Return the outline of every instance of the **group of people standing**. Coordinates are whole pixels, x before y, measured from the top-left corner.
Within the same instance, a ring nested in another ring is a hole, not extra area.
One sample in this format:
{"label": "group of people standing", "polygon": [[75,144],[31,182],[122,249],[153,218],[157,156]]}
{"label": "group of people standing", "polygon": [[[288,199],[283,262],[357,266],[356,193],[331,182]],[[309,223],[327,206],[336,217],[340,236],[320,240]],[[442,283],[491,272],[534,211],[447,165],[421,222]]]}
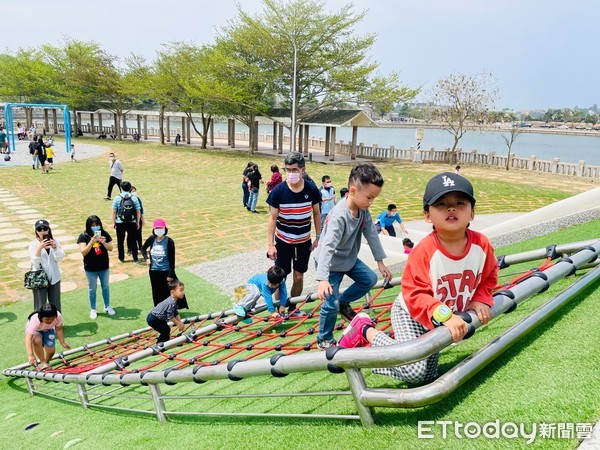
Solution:
{"label": "group of people standing", "polygon": [[270,180],[265,183],[262,178],[258,165],[250,161],[247,165],[242,174],[242,190],[243,194],[242,198],[244,207],[249,211],[253,213],[260,213],[256,210],[261,183],[262,184],[266,184],[267,197],[275,187],[284,181],[277,165],[272,165],[270,169],[272,174]]}
{"label": "group of people standing", "polygon": [[[148,264],[153,304],[156,307],[171,296],[173,284],[179,297],[177,286],[184,285],[177,278],[175,271],[175,242],[167,235],[168,231],[166,220],[159,218],[154,221],[151,234],[142,244],[143,207],[134,187],[128,181],[122,181],[123,166],[111,152],[110,156],[111,176],[108,194],[110,198],[112,187],[117,186],[121,192],[112,202],[112,224],[117,236],[118,257],[120,262],[125,262],[125,240],[135,262],[139,263],[138,252]],[[30,362],[39,360],[41,369],[45,367],[54,353],[55,344],[54,337],[57,335],[63,347],[68,348],[62,333],[61,280],[60,262],[65,255],[59,240],[53,237],[50,222],[45,219],[38,219],[34,225],[35,239],[28,245],[32,270],[43,270],[48,280],[48,286],[32,289],[34,304],[34,313],[29,317],[26,332],[26,346]],[[110,254],[113,250],[113,238],[98,215],[91,215],[86,218],[84,229],[76,241],[83,257],[84,269],[87,280],[90,311],[89,317],[93,320],[97,318],[97,289],[99,281],[103,300],[103,311],[110,316],[116,315],[116,311],[111,305],[109,281],[110,273]],[[186,296],[182,294],[178,300],[178,308],[188,308]],[[118,172],[112,171],[116,166]],[[119,181],[114,183],[113,177]]]}

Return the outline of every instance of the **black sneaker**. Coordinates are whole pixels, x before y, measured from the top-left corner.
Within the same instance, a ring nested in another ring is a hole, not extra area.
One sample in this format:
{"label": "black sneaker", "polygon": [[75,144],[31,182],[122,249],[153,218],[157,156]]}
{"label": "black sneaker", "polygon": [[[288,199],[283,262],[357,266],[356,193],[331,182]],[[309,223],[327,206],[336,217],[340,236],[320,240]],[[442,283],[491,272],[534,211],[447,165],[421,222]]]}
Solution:
{"label": "black sneaker", "polygon": [[355,312],[349,303],[345,303],[341,302],[339,304],[339,312],[341,316],[346,322],[350,323],[357,313]]}

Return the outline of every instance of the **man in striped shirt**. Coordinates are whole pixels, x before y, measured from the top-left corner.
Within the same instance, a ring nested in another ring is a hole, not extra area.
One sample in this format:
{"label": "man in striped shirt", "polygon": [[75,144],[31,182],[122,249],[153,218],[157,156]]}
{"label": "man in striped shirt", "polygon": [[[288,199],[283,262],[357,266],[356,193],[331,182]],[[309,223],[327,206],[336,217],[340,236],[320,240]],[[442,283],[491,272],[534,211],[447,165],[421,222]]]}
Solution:
{"label": "man in striped shirt", "polygon": [[[298,152],[291,152],[284,159],[284,171],[286,175],[286,181],[278,185],[270,194],[266,202],[271,206],[268,224],[268,257],[275,261],[276,265],[284,269],[286,275],[292,272],[293,262],[293,282],[290,293],[292,297],[301,295],[303,288],[303,278],[308,266],[311,250],[317,248],[321,230],[320,208],[321,196],[317,186],[304,180],[305,164],[303,155]],[[313,242],[311,238],[311,217],[314,222],[316,234]],[[290,310],[296,305],[290,304]]]}

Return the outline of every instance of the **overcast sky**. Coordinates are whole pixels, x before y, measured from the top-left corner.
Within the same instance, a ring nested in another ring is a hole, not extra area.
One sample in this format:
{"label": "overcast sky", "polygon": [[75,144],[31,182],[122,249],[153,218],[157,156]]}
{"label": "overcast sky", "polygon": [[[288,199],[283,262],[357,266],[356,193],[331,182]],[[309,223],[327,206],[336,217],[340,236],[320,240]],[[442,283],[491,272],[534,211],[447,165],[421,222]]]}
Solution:
{"label": "overcast sky", "polygon": [[[418,0],[353,0],[357,11],[368,10],[366,17],[355,29],[358,34],[376,32],[378,37],[372,56],[384,74],[394,70],[399,72],[404,83],[411,87],[423,86],[424,91],[430,90],[437,80],[453,73],[491,72],[497,79],[500,95],[496,108],[539,109],[581,106],[587,107],[600,102],[600,1],[594,0]],[[217,29],[236,16],[236,2],[232,0],[108,0],[75,2],[71,0],[27,0],[2,8],[2,32],[0,49],[14,51],[20,47],[37,46],[46,43],[59,44],[65,36],[80,40],[94,40],[110,53],[121,56],[136,52],[152,60],[161,44],[176,41],[211,43]],[[246,12],[257,12],[262,9],[260,0],[239,0]],[[337,10],[349,1],[326,0],[327,10]]]}

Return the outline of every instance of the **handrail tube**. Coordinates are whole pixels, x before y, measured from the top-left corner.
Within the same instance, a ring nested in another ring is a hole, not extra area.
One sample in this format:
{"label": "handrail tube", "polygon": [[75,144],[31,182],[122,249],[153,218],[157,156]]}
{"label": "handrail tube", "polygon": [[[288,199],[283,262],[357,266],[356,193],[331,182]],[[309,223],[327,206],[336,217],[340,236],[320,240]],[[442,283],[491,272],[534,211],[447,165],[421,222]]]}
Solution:
{"label": "handrail tube", "polygon": [[427,385],[410,389],[375,389],[367,388],[360,393],[360,401],[364,406],[377,407],[421,407],[437,402],[448,396],[520,339],[539,325],[574,298],[580,292],[600,279],[600,266],[570,286],[482,348],[465,359],[436,380]]}
{"label": "handrail tube", "polygon": [[[547,247],[545,248],[537,249],[533,250],[510,255],[504,255],[504,260],[507,265],[517,264],[533,260],[537,260],[546,257]],[[571,253],[589,245],[593,245],[598,239],[589,240],[556,245],[556,252],[560,254]]]}

